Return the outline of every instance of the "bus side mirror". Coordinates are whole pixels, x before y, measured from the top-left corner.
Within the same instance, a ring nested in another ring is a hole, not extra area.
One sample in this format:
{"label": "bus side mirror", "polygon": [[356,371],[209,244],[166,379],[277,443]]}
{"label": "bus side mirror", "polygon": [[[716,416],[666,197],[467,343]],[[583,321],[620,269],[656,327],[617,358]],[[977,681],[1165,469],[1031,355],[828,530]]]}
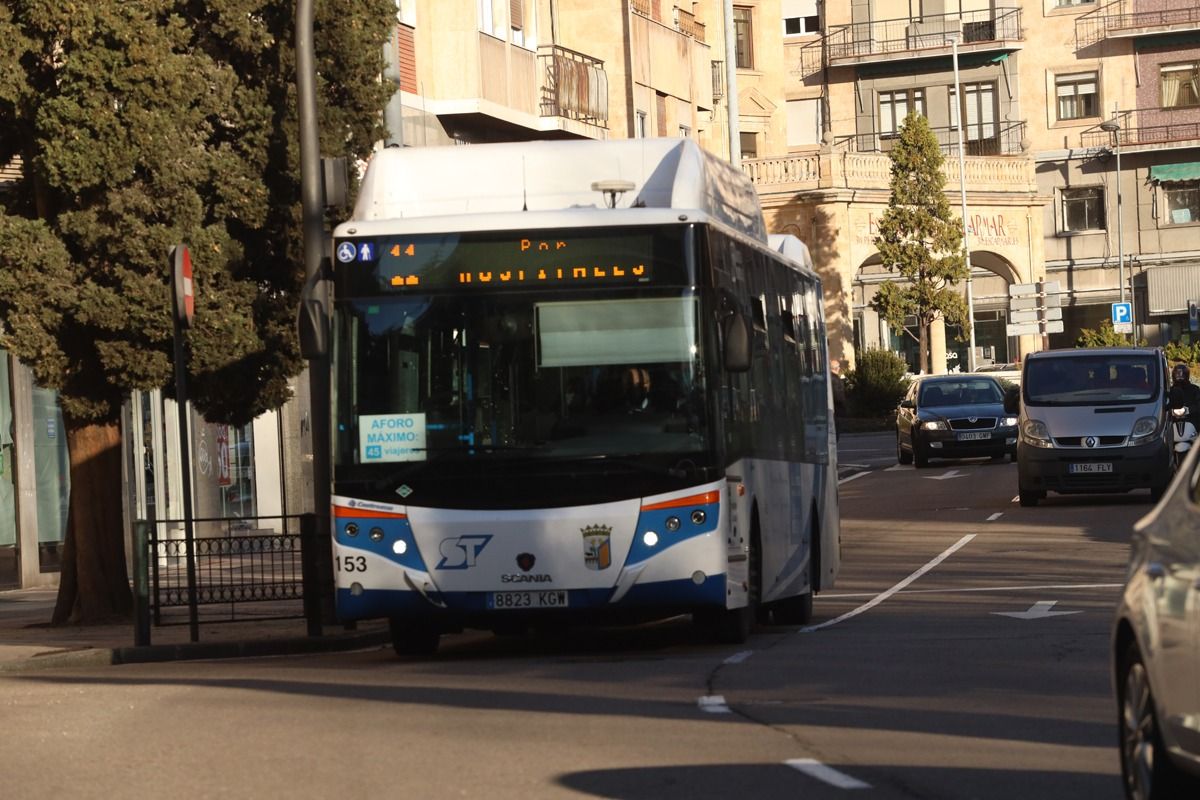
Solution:
{"label": "bus side mirror", "polygon": [[302,357],[308,360],[328,356],[329,349],[328,284],[325,279],[324,268],[310,276],[303,287],[297,320],[299,344]]}
{"label": "bus side mirror", "polygon": [[1006,389],[1004,395],[1004,400],[1003,404],[1005,413],[1011,415],[1016,415],[1019,411],[1020,388],[1016,386],[1011,386]]}
{"label": "bus side mirror", "polygon": [[724,345],[724,365],[726,370],[730,372],[747,372],[750,368],[750,332],[744,316],[737,310],[725,318],[723,335]]}

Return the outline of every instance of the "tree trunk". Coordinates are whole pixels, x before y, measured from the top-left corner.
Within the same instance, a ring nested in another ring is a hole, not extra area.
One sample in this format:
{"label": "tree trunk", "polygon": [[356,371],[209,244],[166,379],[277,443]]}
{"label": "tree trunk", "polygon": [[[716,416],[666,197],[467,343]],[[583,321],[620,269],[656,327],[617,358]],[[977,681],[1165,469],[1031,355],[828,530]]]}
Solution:
{"label": "tree trunk", "polygon": [[923,319],[918,319],[919,339],[918,374],[931,374],[929,352],[929,323]]}
{"label": "tree trunk", "polygon": [[129,616],[132,604],[126,561],[122,505],[121,427],[115,423],[97,424],[65,419],[69,455],[71,483],[67,529],[58,597],[52,620],[54,624],[102,622]]}

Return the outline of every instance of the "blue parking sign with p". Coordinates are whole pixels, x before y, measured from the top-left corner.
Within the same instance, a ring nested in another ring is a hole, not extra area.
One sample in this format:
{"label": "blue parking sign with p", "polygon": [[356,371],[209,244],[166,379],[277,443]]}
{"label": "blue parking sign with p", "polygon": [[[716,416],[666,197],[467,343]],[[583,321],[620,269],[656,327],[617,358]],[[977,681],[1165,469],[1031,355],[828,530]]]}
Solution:
{"label": "blue parking sign with p", "polygon": [[1132,323],[1132,303],[1128,302],[1117,302],[1112,304],[1111,316],[1113,324],[1127,324]]}

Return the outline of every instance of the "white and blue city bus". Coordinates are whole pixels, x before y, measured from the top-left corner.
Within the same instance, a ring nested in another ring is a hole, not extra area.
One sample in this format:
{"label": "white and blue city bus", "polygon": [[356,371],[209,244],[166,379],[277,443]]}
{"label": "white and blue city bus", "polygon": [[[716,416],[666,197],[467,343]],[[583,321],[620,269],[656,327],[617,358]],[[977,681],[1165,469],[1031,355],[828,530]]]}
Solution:
{"label": "white and blue city bus", "polygon": [[836,464],[821,287],[803,244],[791,237],[768,237],[753,187],[743,174],[686,140],[545,142],[379,151],[368,165],[353,218],[334,234],[333,395],[333,540],[338,616],[344,621],[388,617],[397,653],[432,653],[442,633],[469,626],[503,631],[542,621],[631,621],[689,613],[722,641],[743,642],[756,619],[799,624],[811,618],[813,593],[831,587],[840,567]]}

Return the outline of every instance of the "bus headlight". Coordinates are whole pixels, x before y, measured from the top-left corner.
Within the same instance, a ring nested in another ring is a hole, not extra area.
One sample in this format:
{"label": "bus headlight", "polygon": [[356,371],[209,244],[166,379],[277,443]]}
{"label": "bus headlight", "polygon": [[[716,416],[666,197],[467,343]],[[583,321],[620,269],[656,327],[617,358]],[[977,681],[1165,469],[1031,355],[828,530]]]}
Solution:
{"label": "bus headlight", "polygon": [[353,537],[357,535],[359,531],[358,525],[354,523],[348,523],[345,527],[345,532],[348,536]]}
{"label": "bus headlight", "polygon": [[703,525],[707,518],[706,512],[701,509],[692,510],[691,517],[692,524],[699,525]]}
{"label": "bus headlight", "polygon": [[643,543],[648,547],[654,548],[659,543],[659,537],[657,533],[653,531],[646,531],[643,536]]}
{"label": "bus headlight", "polygon": [[378,527],[372,527],[369,533],[369,538],[374,542],[379,542],[383,540],[385,535],[383,529]]}
{"label": "bus headlight", "polygon": [[665,528],[670,532],[674,532],[678,531],[681,525],[680,519],[674,516],[670,516],[665,521]]}

